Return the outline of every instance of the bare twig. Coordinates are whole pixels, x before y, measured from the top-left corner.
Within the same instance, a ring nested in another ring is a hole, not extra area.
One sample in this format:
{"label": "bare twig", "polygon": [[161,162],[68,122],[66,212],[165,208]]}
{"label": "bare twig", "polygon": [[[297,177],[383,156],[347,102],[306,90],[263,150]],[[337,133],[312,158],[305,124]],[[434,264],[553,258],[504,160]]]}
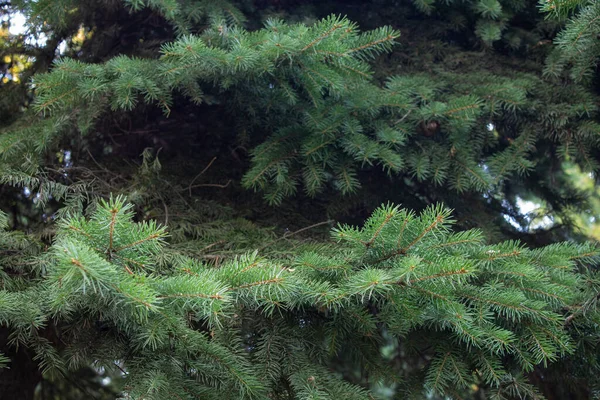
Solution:
{"label": "bare twig", "polygon": [[195,188],[204,187],[213,187],[224,188],[228,187],[231,182],[231,179],[224,184],[200,184],[188,187],[189,190],[190,188],[190,192],[191,194],[191,189]]}
{"label": "bare twig", "polygon": [[118,176],[120,176],[119,175],[110,171],[97,162],[97,161],[88,149],[86,149],[86,151],[94,163],[103,171],[109,174],[109,175]]}
{"label": "bare twig", "polygon": [[400,119],[395,122],[395,124],[399,124],[410,115],[413,109],[409,109],[407,113]]}
{"label": "bare twig", "polygon": [[169,219],[169,213],[167,205],[163,197],[160,193],[157,193],[157,194],[161,201],[163,205],[165,213],[165,216],[164,214],[165,219],[164,224],[167,225],[168,225]]}
{"label": "bare twig", "polygon": [[224,240],[219,240],[219,241],[212,243],[206,246],[199,251],[202,252],[203,252],[215,246],[220,245],[226,243],[226,241]]}
{"label": "bare twig", "polygon": [[578,309],[571,314],[565,319],[564,324],[565,326],[571,323],[574,318],[580,313],[584,313],[586,308],[590,306],[591,304],[600,300],[600,293],[598,293],[591,298],[587,300],[582,304],[578,308]]}
{"label": "bare twig", "polygon": [[191,181],[188,187],[188,189],[190,197],[192,196],[191,189],[192,191],[192,186],[195,181],[210,168],[216,159],[218,157],[213,157],[212,159],[204,169]]}
{"label": "bare twig", "polygon": [[128,375],[129,373],[123,369],[120,365],[117,364],[117,362],[113,362],[113,365],[117,367],[122,373],[124,375]]}
{"label": "bare twig", "polygon": [[283,239],[286,239],[292,236],[297,234],[314,228],[320,226],[334,222],[333,220],[326,220],[328,221],[323,221],[298,230],[283,236],[272,241],[259,248],[259,250],[262,250]]}

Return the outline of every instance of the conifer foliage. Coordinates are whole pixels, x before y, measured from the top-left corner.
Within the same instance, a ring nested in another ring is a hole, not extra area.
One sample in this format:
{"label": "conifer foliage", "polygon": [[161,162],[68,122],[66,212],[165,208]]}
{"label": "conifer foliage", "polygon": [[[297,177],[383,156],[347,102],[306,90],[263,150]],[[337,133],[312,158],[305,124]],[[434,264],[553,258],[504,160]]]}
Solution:
{"label": "conifer foliage", "polygon": [[[596,319],[597,278],[576,273],[592,265],[598,253],[594,247],[562,243],[531,251],[515,241],[486,246],[478,230],[453,232],[450,211],[438,205],[418,214],[391,205],[379,207],[362,227],[340,226],[331,232],[337,243],[311,246],[292,258],[262,258],[254,251],[218,266],[210,266],[182,256],[168,266],[156,261],[165,249],[166,229],[151,222],[133,223],[132,206],[121,197],[98,203],[90,217],[66,216],[45,259],[46,271],[35,284],[5,286],[14,280],[9,278],[0,292],[0,319],[14,330],[13,342],[33,347],[45,374],[65,374],[87,365],[121,372],[125,380],[122,398],[338,399],[369,399],[369,391],[332,373],[337,359],[350,358],[357,368],[370,373],[367,386],[380,382],[399,384],[406,392],[451,395],[483,384],[494,398],[535,398],[539,394],[523,377],[538,365],[548,365],[575,353],[583,340],[581,331],[597,332]],[[406,371],[381,355],[380,346],[383,341],[395,343],[411,354],[422,354],[423,366]],[[60,340],[54,344],[39,334],[52,326]]]}
{"label": "conifer foliage", "polygon": [[[463,77],[441,73],[433,76],[418,73],[389,77],[382,86],[374,81],[370,61],[379,54],[389,52],[401,33],[388,26],[360,33],[356,24],[343,17],[332,15],[310,26],[269,19],[263,29],[251,32],[225,22],[215,25],[198,35],[183,35],[174,41],[163,45],[158,59],[117,56],[103,64],[88,64],[72,59],[60,59],[50,73],[36,76],[36,110],[60,121],[60,131],[50,127],[41,140],[69,132],[65,125],[85,134],[107,110],[133,110],[142,103],[156,104],[169,116],[175,94],[182,94],[198,105],[216,96],[236,113],[245,116],[241,129],[257,136],[252,153],[252,164],[242,182],[245,187],[262,192],[270,204],[279,204],[302,188],[310,197],[331,188],[346,196],[360,189],[359,171],[375,167],[393,176],[406,172],[417,180],[449,186],[459,192],[470,190],[487,191],[513,175],[526,175],[536,164],[533,152],[538,141],[555,141],[559,154],[566,160],[575,160],[587,171],[597,170],[597,164],[590,154],[598,146],[594,133],[599,127],[587,119],[597,113],[596,98],[588,93],[577,96],[577,102],[571,104],[576,88],[557,87],[553,92],[538,95],[555,104],[540,106],[539,99],[528,96],[548,85],[532,74],[501,76],[481,72]],[[517,133],[508,146],[501,145],[494,129],[484,128],[494,121]],[[593,52],[566,44],[571,51],[591,57]],[[18,133],[8,133],[0,147],[11,145]]]}
{"label": "conifer foliage", "polygon": [[[476,0],[472,1],[390,0],[336,2],[279,0],[11,0],[0,4],[0,395],[29,400],[90,398],[153,399],[382,399],[412,398],[535,399],[560,391],[562,398],[587,398],[600,389],[598,247],[584,238],[569,216],[584,209],[582,220],[594,223],[590,209],[599,199],[585,202],[567,168],[593,182],[600,166],[598,79],[600,2],[585,0]],[[524,227],[528,217],[515,206],[532,197],[550,210],[539,228]],[[26,15],[28,32],[18,36],[7,29],[18,14]]]}
{"label": "conifer foliage", "polygon": [[[113,112],[142,110],[145,105],[156,105],[168,116],[181,95],[194,104],[223,104],[235,118],[237,128],[250,146],[251,164],[242,181],[245,187],[262,192],[270,204],[277,204],[301,190],[310,196],[333,190],[345,195],[356,193],[363,183],[359,176],[363,170],[383,171],[393,177],[405,174],[416,181],[453,188],[456,192],[498,190],[506,179],[527,175],[545,158],[544,152],[556,153],[561,160],[577,162],[585,171],[597,170],[597,97],[579,86],[550,85],[531,71],[490,73],[479,70],[461,74],[441,69],[387,76],[383,82],[374,80],[371,61],[380,54],[389,53],[401,38],[400,31],[387,26],[364,32],[346,17],[332,15],[311,25],[289,23],[275,17],[266,20],[262,29],[246,30],[239,10],[228,2],[126,1],[122,5],[132,12],[150,9],[165,17],[176,36],[154,51],[142,50],[132,55],[118,54],[101,63],[86,63],[79,57],[57,59],[51,72],[34,77],[36,96],[34,110],[46,116],[44,120],[32,114],[5,130],[0,140],[1,165],[5,182],[27,184],[27,179],[39,179],[38,161],[39,151],[67,136],[90,133],[103,118]],[[585,76],[590,78],[597,59],[597,5],[579,2],[580,12],[556,38],[557,50],[549,58],[544,75],[558,80],[569,64],[575,81]],[[485,43],[496,41],[518,6],[503,8],[498,2],[479,1],[474,9],[478,19],[475,30]],[[56,2],[24,2],[22,7],[38,25],[37,15],[61,27],[68,15],[57,10],[72,9],[85,20],[87,2],[63,0]],[[566,13],[574,7],[562,3],[553,8],[547,4],[541,8]],[[191,28],[206,23],[207,28],[198,32]],[[416,8],[429,12],[432,4]]]}
{"label": "conifer foliage", "polygon": [[562,16],[568,16],[574,9],[576,13],[568,22],[564,30],[559,34],[555,40],[557,47],[549,58],[545,73],[552,76],[559,76],[565,69],[569,70],[569,76],[576,82],[589,81],[593,79],[594,73],[600,57],[600,45],[598,45],[598,36],[600,32],[600,5],[595,1],[576,1],[550,1],[542,3],[542,8],[548,12]]}

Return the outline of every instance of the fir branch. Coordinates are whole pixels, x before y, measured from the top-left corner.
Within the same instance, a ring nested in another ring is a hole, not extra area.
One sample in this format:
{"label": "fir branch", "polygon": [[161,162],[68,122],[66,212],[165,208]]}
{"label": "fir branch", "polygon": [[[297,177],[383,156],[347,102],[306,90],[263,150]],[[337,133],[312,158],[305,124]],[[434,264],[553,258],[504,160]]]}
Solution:
{"label": "fir branch", "polygon": [[399,250],[401,254],[406,254],[410,248],[411,248],[421,240],[426,235],[433,230],[439,225],[443,223],[445,219],[445,215],[441,213],[435,217],[435,221],[433,222],[422,231],[413,241],[403,248]]}
{"label": "fir branch", "polygon": [[[146,242],[155,240],[165,236],[160,233],[154,233],[142,239],[140,239],[136,241],[119,247],[114,249],[114,252],[118,252],[129,248],[135,247],[141,244]],[[112,244],[112,229],[111,232],[111,239],[110,243]]]}
{"label": "fir branch", "polygon": [[317,44],[328,37],[336,31],[344,27],[344,24],[340,23],[334,23],[330,29],[323,33],[305,46],[301,49],[301,52],[304,52]]}
{"label": "fir branch", "polygon": [[284,281],[284,279],[282,278],[276,277],[278,278],[267,279],[262,281],[252,282],[234,287],[232,287],[228,290],[235,290],[248,288],[256,286],[268,285],[276,283],[280,283]]}

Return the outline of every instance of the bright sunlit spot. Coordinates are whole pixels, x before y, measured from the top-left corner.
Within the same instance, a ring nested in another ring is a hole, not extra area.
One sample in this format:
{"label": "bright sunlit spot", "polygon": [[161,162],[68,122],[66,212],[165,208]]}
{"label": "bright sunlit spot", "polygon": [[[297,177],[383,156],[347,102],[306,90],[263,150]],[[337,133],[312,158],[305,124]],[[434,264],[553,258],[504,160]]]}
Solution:
{"label": "bright sunlit spot", "polygon": [[516,200],[516,206],[520,214],[523,214],[525,221],[529,224],[525,227],[521,226],[517,220],[513,217],[505,214],[504,219],[514,227],[521,231],[540,229],[546,229],[552,226],[554,222],[553,217],[548,215],[541,216],[542,212],[538,213],[542,205],[538,203],[517,197]]}
{"label": "bright sunlit spot", "polygon": [[[26,24],[27,20],[25,15],[21,13],[15,13],[8,15],[9,22],[10,20],[9,34],[14,35],[26,35],[25,42],[31,45],[38,46],[43,46],[46,44],[48,37],[42,32],[33,32]],[[60,45],[58,51],[61,55],[66,49],[66,43],[63,45],[61,42],[62,48]]]}
{"label": "bright sunlit spot", "polygon": [[534,211],[540,207],[540,205],[531,201],[525,200],[519,197],[517,197],[516,202],[516,204],[520,212],[524,214],[528,214]]}
{"label": "bright sunlit spot", "polygon": [[66,51],[67,47],[67,42],[64,40],[60,42],[58,47],[57,50],[58,54],[61,55]]}
{"label": "bright sunlit spot", "polygon": [[515,218],[509,215],[505,214],[503,216],[506,221],[515,228],[520,231],[523,231],[523,228]]}
{"label": "bright sunlit spot", "polygon": [[27,27],[25,26],[26,20],[25,16],[19,12],[14,14],[10,15],[10,24],[9,33],[12,35],[21,35],[27,33]]}

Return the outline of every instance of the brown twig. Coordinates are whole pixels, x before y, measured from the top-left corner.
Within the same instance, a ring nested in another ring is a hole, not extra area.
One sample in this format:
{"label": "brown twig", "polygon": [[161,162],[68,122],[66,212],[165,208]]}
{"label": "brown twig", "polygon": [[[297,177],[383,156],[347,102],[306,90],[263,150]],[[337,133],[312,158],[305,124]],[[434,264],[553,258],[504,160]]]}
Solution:
{"label": "brown twig", "polygon": [[157,194],[161,201],[163,205],[165,214],[164,215],[165,219],[164,224],[167,225],[168,225],[169,219],[169,211],[166,203],[163,197],[160,193],[157,193]]}
{"label": "brown twig", "polygon": [[231,182],[231,179],[224,184],[200,184],[188,187],[189,188],[191,194],[191,189],[195,188],[204,187],[213,187],[224,188],[228,187]]}
{"label": "brown twig", "polygon": [[567,317],[564,322],[564,326],[565,326],[571,323],[574,318],[579,314],[584,312],[584,309],[594,302],[600,300],[600,293],[598,293],[590,299],[586,300],[579,308]]}
{"label": "brown twig", "polygon": [[272,241],[259,248],[259,250],[262,250],[283,239],[286,239],[292,236],[307,230],[320,226],[334,222],[333,220],[326,220],[328,221],[323,221],[303,228],[296,231],[283,236]]}
{"label": "brown twig", "polygon": [[191,181],[188,187],[188,189],[190,197],[192,196],[191,189],[192,191],[192,186],[195,181],[210,168],[216,159],[217,158],[216,156],[212,158],[212,159],[204,169]]}

